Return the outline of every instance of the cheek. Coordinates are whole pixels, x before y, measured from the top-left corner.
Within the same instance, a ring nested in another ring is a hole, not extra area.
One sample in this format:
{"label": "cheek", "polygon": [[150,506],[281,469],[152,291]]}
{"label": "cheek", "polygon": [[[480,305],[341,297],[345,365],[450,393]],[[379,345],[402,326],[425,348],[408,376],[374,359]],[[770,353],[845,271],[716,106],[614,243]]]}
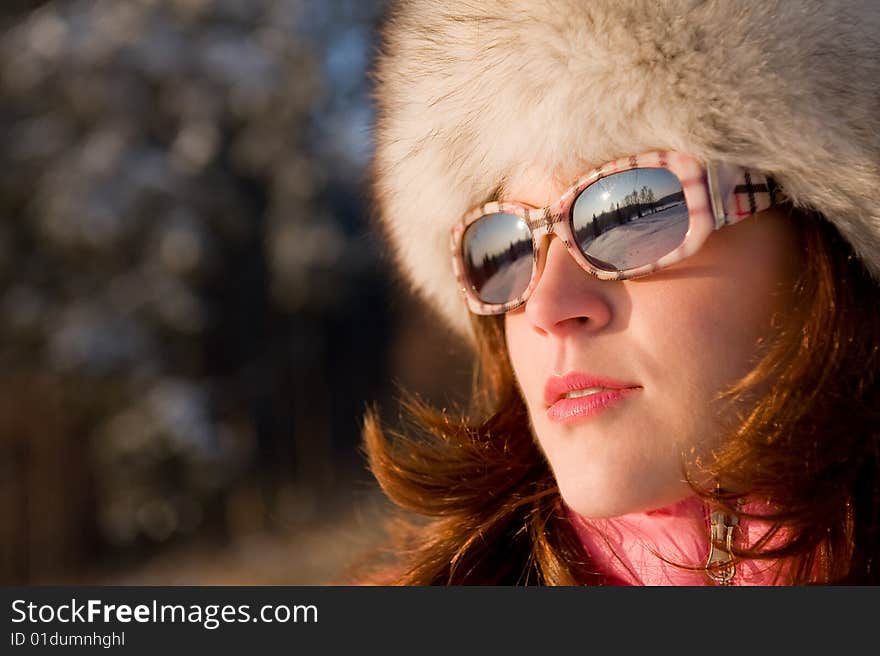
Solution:
{"label": "cheek", "polygon": [[735,248],[721,240],[679,270],[683,275],[671,275],[631,287],[633,313],[630,328],[651,358],[657,374],[668,380],[670,375],[677,376],[685,387],[695,386],[702,390],[701,398],[710,400],[722,389],[748,373],[756,363],[759,344],[771,331],[774,314],[788,311],[791,285],[791,273],[772,240],[752,240],[749,249]]}
{"label": "cheek", "polygon": [[632,338],[644,352],[646,364],[651,368],[651,376],[686,389],[702,390],[702,396],[712,396],[719,386],[747,373],[756,344],[763,331],[764,317],[769,314],[763,303],[750,302],[736,285],[711,280],[686,282],[677,280],[665,289],[641,289],[645,296],[634,303],[630,326]]}
{"label": "cheek", "polygon": [[711,284],[678,284],[671,293],[649,292],[639,305],[633,320],[633,328],[640,330],[641,341],[654,352],[656,357],[672,369],[685,365],[701,365],[709,367],[721,357],[729,355],[733,346],[728,337],[742,335],[736,317],[742,316],[740,296]]}
{"label": "cheek", "polygon": [[667,404],[668,417],[676,419],[682,430],[688,427],[708,429],[710,423],[719,427],[721,407],[716,400],[719,393],[749,373],[756,364],[761,353],[760,345],[773,331],[774,315],[790,312],[792,279],[787,275],[781,275],[774,259],[757,257],[752,260],[742,260],[746,265],[725,267],[723,274],[709,269],[706,274],[641,285],[634,288],[631,320],[628,328],[648,380],[655,382],[655,390]]}
{"label": "cheek", "polygon": [[715,389],[728,374],[737,349],[721,336],[725,318],[714,312],[707,312],[707,295],[700,289],[679,280],[670,285],[640,286],[628,327],[630,358],[646,388],[646,412],[652,425],[680,445],[693,439],[693,431],[704,436],[713,432],[709,425],[712,416],[711,401]]}
{"label": "cheek", "polygon": [[534,377],[538,376],[539,369],[537,365],[540,359],[541,342],[535,336],[522,312],[509,312],[505,317],[505,336],[508,354],[515,376],[521,387],[531,388],[530,374]]}

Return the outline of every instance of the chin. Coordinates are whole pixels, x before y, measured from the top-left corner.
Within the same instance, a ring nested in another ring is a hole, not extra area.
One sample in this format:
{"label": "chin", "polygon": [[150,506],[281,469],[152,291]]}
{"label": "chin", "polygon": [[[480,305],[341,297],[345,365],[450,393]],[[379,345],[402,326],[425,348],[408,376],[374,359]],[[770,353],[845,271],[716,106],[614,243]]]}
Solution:
{"label": "chin", "polygon": [[569,508],[583,517],[593,519],[603,519],[660,509],[675,504],[693,494],[688,486],[680,481],[663,485],[634,485],[630,479],[602,484],[592,480],[584,480],[583,475],[575,479],[557,475],[557,481],[562,499]]}

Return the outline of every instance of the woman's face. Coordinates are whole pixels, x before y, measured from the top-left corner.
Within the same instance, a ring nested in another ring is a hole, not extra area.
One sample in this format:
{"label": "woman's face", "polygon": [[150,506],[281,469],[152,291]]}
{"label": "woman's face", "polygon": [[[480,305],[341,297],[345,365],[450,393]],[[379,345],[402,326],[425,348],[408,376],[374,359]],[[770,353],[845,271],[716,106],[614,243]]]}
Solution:
{"label": "woman's face", "polygon": [[[505,315],[506,337],[511,362],[529,412],[535,435],[554,473],[564,500],[573,510],[586,517],[609,517],[661,508],[686,497],[691,492],[682,475],[682,461],[708,455],[719,445],[723,429],[734,421],[736,412],[723,413],[714,396],[752,369],[759,340],[769,336],[773,317],[793,310],[792,290],[801,266],[795,230],[782,210],[772,209],[713,233],[699,252],[684,261],[644,278],[624,281],[600,281],[581,270],[556,237],[551,238],[538,285],[524,306]],[[588,405],[583,398],[573,402],[576,415],[560,418],[558,405],[549,412],[545,395],[548,382],[575,373],[611,379],[636,387],[597,413],[576,414]],[[555,201],[565,190],[545,175],[531,174],[518,179],[509,189],[510,198],[541,207]]]}

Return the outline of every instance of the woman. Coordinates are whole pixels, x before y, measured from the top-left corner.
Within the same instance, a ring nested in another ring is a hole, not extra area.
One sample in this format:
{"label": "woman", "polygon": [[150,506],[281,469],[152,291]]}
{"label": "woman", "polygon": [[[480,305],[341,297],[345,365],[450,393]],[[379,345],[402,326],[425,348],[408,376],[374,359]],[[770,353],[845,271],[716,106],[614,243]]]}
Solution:
{"label": "woman", "polygon": [[387,436],[372,412],[365,419],[365,444],[373,472],[390,498],[408,512],[397,525],[394,564],[375,580],[406,584],[782,584],[879,582],[880,532],[880,121],[875,106],[880,93],[880,13],[867,2],[613,2],[574,0],[495,2],[405,0],[392,5],[376,70],[378,114],[374,180],[382,228],[402,271],[428,304],[475,346],[474,404],[457,415],[407,400],[411,421],[404,435]]}

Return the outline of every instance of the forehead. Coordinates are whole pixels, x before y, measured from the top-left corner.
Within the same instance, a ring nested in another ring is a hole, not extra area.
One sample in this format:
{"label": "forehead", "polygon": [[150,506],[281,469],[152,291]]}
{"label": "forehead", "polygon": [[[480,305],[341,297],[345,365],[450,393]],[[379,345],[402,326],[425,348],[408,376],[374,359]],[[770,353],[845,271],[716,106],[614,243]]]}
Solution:
{"label": "forehead", "polygon": [[505,200],[512,200],[539,207],[550,205],[556,201],[572,186],[589,171],[601,165],[601,163],[586,163],[578,161],[574,164],[550,166],[532,163],[519,167],[505,176],[496,184],[487,198],[486,202]]}

